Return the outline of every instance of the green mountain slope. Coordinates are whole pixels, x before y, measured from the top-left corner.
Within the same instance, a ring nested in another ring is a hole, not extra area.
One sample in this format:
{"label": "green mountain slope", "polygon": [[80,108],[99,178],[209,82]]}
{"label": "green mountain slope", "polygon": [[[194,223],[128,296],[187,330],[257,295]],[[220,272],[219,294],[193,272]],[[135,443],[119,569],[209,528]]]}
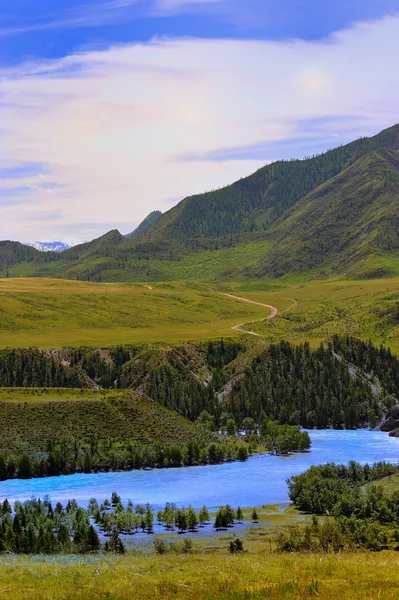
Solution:
{"label": "green mountain slope", "polygon": [[204,238],[218,238],[234,234],[261,231],[267,231],[284,213],[315,188],[334,177],[357,160],[370,152],[383,148],[399,150],[399,126],[394,126],[371,138],[363,138],[308,160],[280,161],[264,167],[252,175],[220,190],[187,198],[160,218],[141,239],[146,240]]}
{"label": "green mountain slope", "polygon": [[162,212],[160,211],[153,211],[145,218],[135,230],[125,236],[125,238],[130,239],[137,237],[138,235],[144,231],[153,223],[160,217],[162,216]]}
{"label": "green mountain slope", "polygon": [[75,247],[61,254],[32,252],[28,255],[6,243],[6,259],[2,259],[0,246],[0,276],[45,276],[100,281],[155,281],[185,279],[200,279],[216,281],[299,276],[303,278],[322,277],[337,274],[348,276],[382,276],[399,274],[399,202],[398,170],[399,154],[399,124],[371,138],[364,138],[309,159],[273,163],[228,187],[209,193],[187,198],[136,235],[127,239],[115,230],[92,242]]}
{"label": "green mountain slope", "polygon": [[[271,249],[251,272],[257,277],[265,275],[278,277],[287,273],[309,272],[315,270],[326,276],[339,272],[349,275],[382,276],[397,273],[399,244],[399,153],[389,150],[381,150],[367,154],[334,178],[319,187],[286,212],[269,234],[273,244]],[[373,258],[376,265],[381,256],[387,259],[385,266],[373,267]],[[368,273],[368,262],[371,269]]]}
{"label": "green mountain slope", "polygon": [[26,246],[18,242],[10,241],[0,241],[0,271],[5,274],[7,273],[9,267],[21,263],[28,263],[40,258],[40,252],[34,248]]}

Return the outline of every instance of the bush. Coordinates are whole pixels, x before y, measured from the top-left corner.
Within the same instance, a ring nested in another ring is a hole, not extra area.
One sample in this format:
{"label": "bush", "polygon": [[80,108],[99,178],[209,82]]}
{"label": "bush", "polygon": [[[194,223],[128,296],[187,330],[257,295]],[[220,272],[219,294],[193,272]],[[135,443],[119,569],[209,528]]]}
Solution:
{"label": "bush", "polygon": [[230,553],[242,553],[243,551],[243,543],[240,538],[235,538],[234,540],[230,542],[229,549]]}

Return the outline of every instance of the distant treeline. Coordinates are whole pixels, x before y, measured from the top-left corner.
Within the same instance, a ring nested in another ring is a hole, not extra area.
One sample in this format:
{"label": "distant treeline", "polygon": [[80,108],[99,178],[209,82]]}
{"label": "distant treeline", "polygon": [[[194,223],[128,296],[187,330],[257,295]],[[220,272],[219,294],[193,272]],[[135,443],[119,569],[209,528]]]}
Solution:
{"label": "distant treeline", "polygon": [[107,350],[95,350],[85,347],[50,351],[40,350],[36,348],[22,349],[5,349],[0,351],[0,387],[40,387],[63,388],[86,388],[94,385],[106,389],[120,387],[119,380],[120,368],[139,352],[139,347],[129,346],[118,346]]}
{"label": "distant treeline", "polygon": [[336,353],[365,372],[376,376],[381,384],[387,392],[397,395],[399,391],[399,362],[397,357],[391,353],[390,349],[383,346],[379,348],[375,347],[371,342],[365,342],[352,337],[334,336],[333,341],[333,348]]}
{"label": "distant treeline", "polygon": [[109,440],[97,441],[94,437],[89,447],[76,440],[63,439],[59,442],[48,442],[47,452],[25,453],[20,455],[0,453],[0,481],[14,478],[25,479],[36,477],[42,477],[86,473],[174,467],[215,464],[237,460],[246,461],[252,452],[256,451],[256,446],[231,438],[210,443],[190,441],[184,446],[173,445],[165,446],[158,443],[151,446],[140,446],[130,443],[114,443]]}
{"label": "distant treeline", "polygon": [[[297,346],[284,342],[271,345],[253,359],[246,358],[246,350],[243,343],[223,340],[196,345],[186,345],[174,348],[149,348],[126,346],[97,350],[85,348],[48,351],[33,349],[0,351],[0,386],[53,387],[86,388],[96,386],[103,388],[133,388],[193,421],[201,417],[204,411],[211,415],[216,430],[221,429],[226,418],[234,421],[236,430],[241,429],[245,418],[252,418],[258,426],[267,418],[283,424],[300,425],[307,428],[343,427],[350,428],[376,424],[384,413],[396,402],[391,395],[397,395],[399,390],[399,361],[388,349],[376,347],[351,337],[335,337],[332,342],[313,349],[307,343]],[[242,368],[229,369],[236,359],[243,359]]]}

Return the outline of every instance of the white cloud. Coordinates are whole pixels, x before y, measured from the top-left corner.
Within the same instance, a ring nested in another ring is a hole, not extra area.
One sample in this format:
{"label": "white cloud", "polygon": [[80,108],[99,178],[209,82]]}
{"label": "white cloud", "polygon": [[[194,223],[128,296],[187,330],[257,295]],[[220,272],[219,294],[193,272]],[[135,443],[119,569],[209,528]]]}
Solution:
{"label": "white cloud", "polygon": [[326,96],[332,93],[334,83],[333,79],[327,71],[321,68],[305,68],[304,70],[299,72],[296,79],[299,92],[307,96]]}
{"label": "white cloud", "polygon": [[[170,209],[170,198],[179,198],[228,183],[258,168],[265,161],[243,160],[213,162],[204,160],[186,161],[184,155],[202,155],[227,148],[251,146],[265,141],[282,140],[298,135],[296,122],[329,116],[351,124],[349,117],[354,116],[367,122],[367,131],[377,131],[395,121],[399,111],[399,79],[394,76],[399,45],[399,18],[391,17],[377,22],[355,26],[323,42],[290,41],[286,42],[191,40],[156,40],[151,43],[112,48],[103,52],[88,52],[53,62],[25,65],[17,69],[0,70],[0,130],[2,141],[0,168],[28,162],[40,163],[44,167],[36,177],[0,179],[0,238],[43,239],[71,236],[88,239],[116,225],[126,233],[153,209]],[[336,133],[327,127],[328,136]]]}

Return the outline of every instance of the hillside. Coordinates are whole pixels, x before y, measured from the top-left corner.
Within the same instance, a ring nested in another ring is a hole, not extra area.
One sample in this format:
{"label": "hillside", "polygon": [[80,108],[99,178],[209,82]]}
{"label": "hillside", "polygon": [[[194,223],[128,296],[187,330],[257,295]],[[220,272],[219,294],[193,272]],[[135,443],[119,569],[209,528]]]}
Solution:
{"label": "hillside", "polygon": [[50,441],[54,444],[75,439],[79,448],[89,444],[94,437],[98,443],[106,442],[113,443],[129,442],[138,446],[160,444],[166,445],[171,444],[183,445],[189,441],[199,441],[204,439],[204,431],[182,417],[144,396],[137,396],[132,392],[115,391],[109,392],[89,390],[48,389],[4,389],[0,390],[0,451],[7,453],[33,452],[45,452]]}
{"label": "hillside", "polygon": [[371,138],[364,138],[309,159],[276,162],[225,188],[185,199],[139,233],[127,239],[117,231],[112,231],[97,240],[70,249],[61,254],[29,252],[16,243],[6,242],[0,248],[0,276],[45,276],[98,281],[164,281],[201,278],[208,281],[262,279],[284,277],[319,278],[338,274],[351,277],[393,276],[399,274],[398,202],[399,182],[399,124]]}
{"label": "hillside", "polygon": [[[253,277],[271,276],[278,277],[287,273],[314,271],[321,267],[323,276],[333,275],[338,272],[353,276],[375,277],[387,275],[397,270],[399,257],[399,153],[389,150],[380,150],[365,155],[335,177],[317,188],[284,214],[269,233],[274,244],[257,268],[253,269]],[[386,264],[379,266],[371,261],[374,253],[386,259]],[[391,255],[393,264],[388,264]]]}
{"label": "hillside", "polygon": [[125,238],[129,239],[137,237],[137,236],[148,228],[148,227],[162,216],[162,212],[160,211],[153,211],[145,218],[135,230],[125,236]]}
{"label": "hillside", "polygon": [[174,239],[188,240],[194,238],[220,238],[236,234],[268,231],[280,217],[306,195],[337,175],[365,155],[380,149],[390,149],[395,151],[399,149],[399,126],[394,126],[371,138],[363,138],[315,157],[305,160],[280,161],[264,167],[252,175],[220,190],[187,198],[160,218],[140,240],[147,241]]}
{"label": "hillside", "polygon": [[[399,395],[399,360],[389,351],[355,339],[335,336],[332,343],[314,349],[307,345],[292,345],[287,342],[265,346],[222,340],[205,343],[168,346],[121,346],[105,349],[83,348],[43,351],[35,349],[2,350],[0,354],[0,398],[13,398],[12,392],[1,392],[1,388],[20,388],[24,385],[27,404],[19,399],[21,414],[16,420],[32,417],[21,415],[30,405],[28,388],[32,389],[33,401],[41,403],[49,396],[35,394],[35,388],[78,388],[85,401],[102,400],[95,410],[95,404],[42,405],[49,412],[47,419],[43,413],[41,428],[49,427],[49,418],[54,411],[67,421],[62,434],[68,435],[67,411],[74,409],[77,421],[69,427],[88,435],[95,423],[89,415],[98,413],[102,425],[96,434],[99,439],[108,434],[117,439],[131,439],[133,435],[129,425],[129,409],[139,406],[137,397],[148,398],[194,422],[212,423],[212,429],[221,430],[231,419],[236,429],[241,427],[247,417],[260,424],[266,417],[284,424],[299,425],[308,428],[375,426],[396,403]],[[115,395],[100,390],[116,388],[129,389],[132,397]],[[9,414],[0,415],[5,424],[14,422]],[[158,417],[155,413],[146,426],[147,432],[152,430],[152,422]],[[18,440],[19,435],[10,427],[11,439]],[[0,431],[3,441],[9,434]],[[14,403],[13,414],[17,407]]]}

